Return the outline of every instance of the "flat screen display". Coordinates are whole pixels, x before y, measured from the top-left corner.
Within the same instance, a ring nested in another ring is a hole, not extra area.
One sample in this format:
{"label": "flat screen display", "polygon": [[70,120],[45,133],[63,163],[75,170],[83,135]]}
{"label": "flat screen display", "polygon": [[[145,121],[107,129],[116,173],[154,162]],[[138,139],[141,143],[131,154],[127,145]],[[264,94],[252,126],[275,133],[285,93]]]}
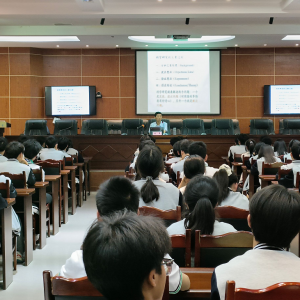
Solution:
{"label": "flat screen display", "polygon": [[157,110],[165,114],[179,115],[186,114],[220,114],[220,84],[221,80],[220,73],[220,51],[136,51],[136,114],[154,114]]}
{"label": "flat screen display", "polygon": [[96,86],[52,86],[50,87],[45,87],[45,100],[46,116],[65,116],[88,115],[96,115]]}
{"label": "flat screen display", "polygon": [[264,114],[274,115],[291,114],[300,114],[300,85],[264,85]]}

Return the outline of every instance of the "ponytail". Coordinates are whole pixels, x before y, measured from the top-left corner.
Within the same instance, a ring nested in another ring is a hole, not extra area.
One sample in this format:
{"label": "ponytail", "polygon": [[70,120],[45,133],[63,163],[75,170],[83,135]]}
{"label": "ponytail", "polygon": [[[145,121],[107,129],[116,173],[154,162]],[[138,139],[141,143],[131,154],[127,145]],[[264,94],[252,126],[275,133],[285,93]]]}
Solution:
{"label": "ponytail", "polygon": [[229,193],[229,188],[228,190],[229,184],[229,177],[226,171],[227,170],[221,169],[213,175],[213,178],[216,182],[219,188],[218,204],[221,205],[222,201],[228,197]]}
{"label": "ponytail", "polygon": [[187,216],[185,220],[184,225],[186,229],[191,229],[192,233],[194,233],[196,229],[201,231],[201,235],[212,235],[213,231],[214,231],[215,215],[215,211],[210,199],[206,196],[202,196],[197,202],[196,205],[191,213]]}
{"label": "ponytail", "polygon": [[156,199],[157,202],[158,200],[160,195],[157,187],[153,182],[153,178],[149,176],[146,179],[146,183],[142,186],[141,191],[141,196],[144,202],[147,204]]}

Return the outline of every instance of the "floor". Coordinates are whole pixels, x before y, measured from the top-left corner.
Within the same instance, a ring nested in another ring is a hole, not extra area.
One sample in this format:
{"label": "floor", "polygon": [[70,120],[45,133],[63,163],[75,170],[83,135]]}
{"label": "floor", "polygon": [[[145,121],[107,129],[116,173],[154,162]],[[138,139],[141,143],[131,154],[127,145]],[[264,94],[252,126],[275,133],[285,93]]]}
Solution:
{"label": "floor", "polygon": [[13,277],[13,282],[5,291],[0,288],[0,300],[15,300],[19,299],[26,300],[44,300],[42,274],[43,270],[51,270],[54,275],[58,273],[61,267],[70,256],[72,252],[79,249],[89,227],[96,218],[95,191],[84,202],[82,207],[77,209],[76,214],[72,216],[69,213],[69,219],[67,224],[61,227],[58,234],[47,239],[47,244],[42,250],[38,249],[34,251],[33,261],[28,267],[18,264],[16,273]]}

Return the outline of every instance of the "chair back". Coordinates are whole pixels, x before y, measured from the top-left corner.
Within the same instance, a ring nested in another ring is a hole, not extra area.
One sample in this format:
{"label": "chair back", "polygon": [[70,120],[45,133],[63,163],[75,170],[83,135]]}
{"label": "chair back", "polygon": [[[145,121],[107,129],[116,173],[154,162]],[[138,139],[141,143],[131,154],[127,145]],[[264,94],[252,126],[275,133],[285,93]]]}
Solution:
{"label": "chair back", "polygon": [[293,135],[299,135],[300,133],[300,120],[298,119],[284,119],[279,121],[282,121],[282,127],[280,134],[283,134],[288,135],[286,134]]}
{"label": "chair back", "polygon": [[290,159],[284,158],[284,163],[288,164],[292,163],[292,160]]}
{"label": "chair back", "polygon": [[278,180],[283,178],[285,176],[289,174],[292,170],[293,169],[283,169],[279,168],[278,171]]}
{"label": "chair back", "polygon": [[266,135],[275,134],[274,129],[274,125],[272,120],[270,119],[254,119],[250,120],[250,134],[255,135]]}
{"label": "chair back", "polygon": [[121,134],[122,124],[122,120],[109,120],[107,121],[108,129],[108,134]]}
{"label": "chair back", "polygon": [[58,120],[56,121],[55,122],[54,135],[77,135],[78,129],[78,121],[76,120]]}
{"label": "chair back", "polygon": [[43,181],[43,177],[42,174],[43,170],[41,166],[39,169],[32,169],[32,171],[35,177],[36,181],[41,181],[39,182]]}
{"label": "chair back", "polygon": [[234,157],[234,162],[242,162],[243,161],[242,158],[242,154],[236,154],[235,152]]}
{"label": "chair back", "polygon": [[107,121],[103,119],[92,120],[92,119],[90,120],[84,120],[82,124],[81,134],[90,135],[106,135],[108,134],[108,130]]}
{"label": "chair back", "polygon": [[181,119],[171,119],[169,120],[170,122],[170,134],[173,135],[173,130],[175,127],[176,131],[176,135],[178,135],[182,134],[183,128],[183,120]]}
{"label": "chair back", "polygon": [[205,134],[204,123],[202,119],[186,119],[184,120],[183,121],[183,132],[181,132],[185,135],[198,135]]}
{"label": "chair back", "polygon": [[226,287],[225,300],[280,300],[285,299],[292,300],[296,300],[300,299],[300,282],[284,282],[278,283],[263,289],[257,289],[235,288],[235,281],[226,281]]}
{"label": "chair back", "polygon": [[226,263],[233,258],[239,255],[243,254],[247,251],[253,249],[253,234],[249,232],[244,231],[240,231],[228,233],[223,235],[216,236],[206,235],[200,235],[200,231],[196,229],[195,234],[195,267],[216,267],[219,265]]}
{"label": "chair back", "polygon": [[177,206],[175,210],[166,210],[166,211],[158,209],[158,208],[147,206],[143,206],[139,208],[139,211],[141,215],[147,216],[152,215],[150,216],[158,217],[164,220],[173,220],[177,222],[181,220],[181,206]]}
{"label": "chair back", "polygon": [[300,178],[300,172],[297,172],[296,175],[296,180],[295,187],[298,188],[299,188]]}
{"label": "chair back", "polygon": [[73,166],[74,162],[72,155],[71,157],[64,157],[65,165],[66,166]]}
{"label": "chair back", "polygon": [[207,135],[210,134],[211,134],[212,120],[210,119],[203,119],[204,126],[205,132]]}
{"label": "chair back", "polygon": [[25,124],[25,130],[24,134],[27,135],[46,135],[48,134],[47,127],[47,121],[45,120],[27,120]]}
{"label": "chair back", "polygon": [[191,231],[190,229],[186,229],[186,234],[184,235],[172,235],[170,236],[172,245],[172,257],[176,263],[179,267],[191,267]]}
{"label": "chair back", "polygon": [[250,157],[246,156],[242,156],[242,159],[243,165],[246,165],[246,162],[249,161]]}
{"label": "chair back", "polygon": [[212,121],[211,134],[214,135],[234,135],[234,130],[233,123],[232,119],[213,119]]}
{"label": "chair back", "polygon": [[3,198],[10,198],[10,186],[9,181],[7,178],[5,183],[1,182],[0,185],[0,193]]}
{"label": "chair back", "polygon": [[61,165],[61,161],[51,160],[46,160],[44,161],[37,161],[36,164],[40,166],[44,171],[46,176],[47,175],[60,175]]}
{"label": "chair back", "polygon": [[[18,174],[13,174],[6,172],[1,172],[0,175],[3,175],[10,178],[15,188],[25,188],[27,187],[26,182],[26,174],[24,170],[22,173]],[[4,197],[3,194],[2,196]]]}
{"label": "chair back", "polygon": [[276,162],[271,164],[267,164],[264,162],[262,162],[262,175],[276,175],[278,172],[281,166],[285,164],[281,162]]}
{"label": "chair back", "polygon": [[146,131],[145,127],[142,127],[143,123],[143,120],[141,119],[124,119],[122,122],[122,134],[131,135],[140,135],[144,132],[146,132]]}

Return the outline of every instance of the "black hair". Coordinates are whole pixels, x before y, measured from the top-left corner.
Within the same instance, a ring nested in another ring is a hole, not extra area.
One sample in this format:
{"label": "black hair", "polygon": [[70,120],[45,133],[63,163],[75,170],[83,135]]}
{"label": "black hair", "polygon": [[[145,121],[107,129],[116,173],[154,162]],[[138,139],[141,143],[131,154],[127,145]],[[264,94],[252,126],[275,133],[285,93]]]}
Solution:
{"label": "black hair", "polygon": [[111,177],[110,179],[101,184],[98,191],[96,195],[96,201],[97,209],[101,217],[103,216],[107,216],[117,211],[125,209],[137,213],[139,205],[139,191],[130,180],[124,177]]}
{"label": "black hair", "polygon": [[264,145],[266,144],[262,142],[258,142],[255,146],[252,154],[254,155],[258,155],[259,152],[262,145]]}
{"label": "black hair", "polygon": [[207,154],[207,147],[205,143],[200,141],[196,142],[192,142],[189,147],[189,154],[192,155],[198,155],[205,159]]}
{"label": "black hair", "polygon": [[30,137],[22,134],[21,134],[18,139],[18,143],[19,142],[23,144],[25,144],[23,143],[29,139],[29,138]]}
{"label": "black hair", "polygon": [[172,137],[170,140],[170,143],[173,147],[175,143],[184,139],[182,136],[174,136],[176,137]]}
{"label": "black hair", "polygon": [[292,147],[291,148],[291,152],[294,160],[300,160],[300,142],[296,143],[294,142]]}
{"label": "black hair", "polygon": [[155,115],[155,117],[159,114],[163,115],[162,114],[161,112],[156,112]]}
{"label": "black hair", "polygon": [[42,147],[46,146],[45,145],[46,137],[42,136],[38,136],[34,138],[39,142]]}
{"label": "black hair", "polygon": [[285,141],[282,139],[277,139],[274,144],[274,152],[277,152],[278,156],[285,155],[287,153],[287,149]]}
{"label": "black hair", "polygon": [[22,153],[24,153],[25,149],[24,145],[22,143],[15,141],[13,141],[8,144],[5,150],[5,156],[9,159],[17,159],[18,156]]}
{"label": "black hair", "polygon": [[245,143],[249,138],[250,137],[246,134],[240,134],[236,137],[235,141],[236,145],[238,145],[240,141],[240,145],[245,145]]}
{"label": "black hair", "polygon": [[68,139],[68,149],[71,148],[73,148],[73,143],[71,139],[70,138],[66,138]]}
{"label": "black hair", "polygon": [[186,154],[189,154],[189,147],[192,142],[186,139],[184,139],[180,141],[180,151],[182,151]]}
{"label": "black hair", "polygon": [[252,155],[256,144],[255,140],[251,139],[248,139],[245,144],[246,149],[249,151],[250,155],[251,157]]}
{"label": "black hair", "polygon": [[290,154],[291,150],[291,149],[295,142],[296,143],[300,143],[300,141],[298,140],[293,139],[289,142],[288,147],[288,151]]}
{"label": "black hair", "polygon": [[180,157],[181,156],[180,151],[180,145],[181,141],[177,141],[173,146],[173,153],[176,157]]}
{"label": "black hair", "polygon": [[142,135],[140,139],[140,143],[147,140],[151,140],[150,136],[147,134],[143,134],[145,135]]}
{"label": "black hair", "polygon": [[146,178],[146,183],[142,186],[141,191],[141,196],[143,200],[146,204],[156,199],[156,202],[159,198],[159,193],[158,189],[154,183],[153,184],[153,179],[156,179],[159,175],[164,169],[163,157],[161,151],[156,147],[146,146],[139,154],[136,162],[136,166],[137,172],[141,178]]}
{"label": "black hair", "polygon": [[118,212],[108,217],[104,217],[102,222],[95,222],[88,231],[83,243],[83,260],[87,276],[90,281],[98,291],[102,293],[108,300],[116,300],[120,299],[129,300],[140,300],[144,299],[142,288],[145,280],[154,269],[157,274],[162,274],[162,262],[165,256],[171,249],[171,242],[162,220],[148,216],[139,216],[135,213],[131,212]]}
{"label": "black hair", "polygon": [[265,159],[265,163],[270,164],[277,162],[274,156],[274,151],[272,147],[272,146],[266,144],[261,146],[258,155],[258,159],[264,157]]}
{"label": "black hair", "polygon": [[191,179],[197,175],[203,175],[205,172],[205,164],[203,158],[197,155],[194,155],[187,158],[184,163],[184,174],[187,179]]}
{"label": "black hair", "polygon": [[64,137],[60,137],[57,143],[58,145],[58,149],[62,151],[66,149],[67,152],[69,147],[70,141],[68,138]]}
{"label": "black hair", "polygon": [[230,191],[229,190],[229,186],[230,188],[232,184],[237,183],[238,183],[238,179],[237,175],[233,172],[229,177],[228,175],[226,171],[227,170],[221,169],[213,175],[213,178],[216,182],[219,188],[219,191],[218,204],[221,205],[222,201],[226,199],[228,196]]}
{"label": "black hair", "polygon": [[24,145],[25,149],[24,156],[29,159],[32,159],[37,156],[37,155],[40,151],[42,148],[42,147],[39,142],[34,139],[30,139],[26,141],[25,141],[23,145]]}
{"label": "black hair", "polygon": [[260,141],[266,144],[271,146],[272,145],[272,141],[270,137],[268,136],[262,136],[261,138],[260,136]]}
{"label": "black hair", "polygon": [[249,206],[251,227],[256,240],[261,243],[265,243],[271,246],[287,248],[293,239],[300,231],[300,197],[298,193],[287,189],[281,185],[271,185],[254,194],[250,201]]}
{"label": "black hair", "polygon": [[145,140],[141,142],[140,141],[139,147],[139,151],[140,151],[147,145],[155,146],[155,144],[150,138],[149,140]]}
{"label": "black hair", "polygon": [[57,141],[56,137],[52,136],[48,136],[46,139],[45,144],[48,148],[54,148],[57,143]]}
{"label": "black hair", "polygon": [[185,223],[184,221],[185,228],[192,230],[192,234],[194,234],[195,230],[200,230],[202,235],[211,235],[214,229],[215,215],[215,211],[214,209],[218,201],[218,196],[219,192],[218,187],[216,183],[213,179],[206,176],[201,175],[197,175],[188,182],[184,195],[185,202],[188,206],[189,213],[186,216]]}
{"label": "black hair", "polygon": [[0,137],[0,152],[6,151],[5,150],[5,149],[8,143],[7,139],[4,137]]}

